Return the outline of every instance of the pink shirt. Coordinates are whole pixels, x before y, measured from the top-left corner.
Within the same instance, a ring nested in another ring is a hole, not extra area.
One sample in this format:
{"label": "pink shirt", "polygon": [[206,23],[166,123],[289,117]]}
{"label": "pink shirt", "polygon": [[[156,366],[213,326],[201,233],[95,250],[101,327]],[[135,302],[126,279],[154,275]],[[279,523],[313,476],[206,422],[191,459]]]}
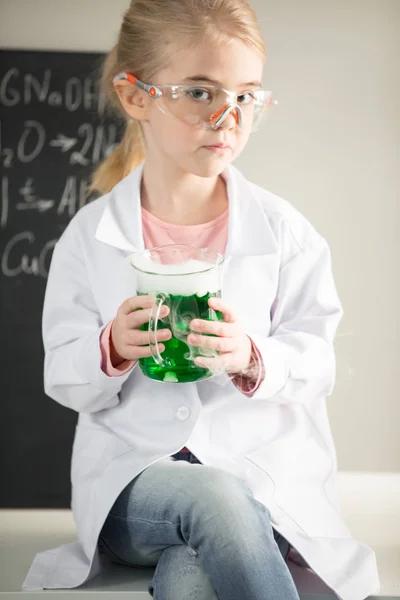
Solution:
{"label": "pink shirt", "polygon": [[[144,243],[146,248],[170,244],[185,244],[201,248],[207,247],[214,251],[225,253],[228,235],[228,209],[214,220],[203,224],[189,226],[172,224],[162,221],[142,207],[142,222]],[[112,321],[110,321],[100,337],[100,344],[102,359],[101,367],[104,373],[111,377],[121,376],[134,366],[134,361],[125,361],[115,368],[112,363],[110,356],[110,336]],[[252,361],[257,367],[258,376],[252,379],[241,376],[235,376],[232,380],[245,396],[250,397],[255,393],[265,376],[263,360],[254,342],[250,339],[252,346]],[[189,451],[185,446],[182,451]]]}

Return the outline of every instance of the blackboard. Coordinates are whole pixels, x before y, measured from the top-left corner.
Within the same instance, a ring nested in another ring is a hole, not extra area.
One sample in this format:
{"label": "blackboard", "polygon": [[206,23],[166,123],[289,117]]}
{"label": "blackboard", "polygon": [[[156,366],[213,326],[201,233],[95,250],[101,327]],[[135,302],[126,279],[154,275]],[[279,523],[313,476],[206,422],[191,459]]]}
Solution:
{"label": "blackboard", "polygon": [[90,53],[1,50],[0,55],[0,292],[0,395],[1,399],[0,440],[0,507],[65,508],[70,507],[70,459],[77,414],[45,396],[43,382],[44,353],[41,330],[42,310],[48,271],[54,246],[69,221],[84,204],[93,200],[100,194],[87,195],[86,188],[90,174],[99,162],[119,143],[123,130],[123,121],[105,110],[105,98],[99,91],[98,78],[104,54]]}

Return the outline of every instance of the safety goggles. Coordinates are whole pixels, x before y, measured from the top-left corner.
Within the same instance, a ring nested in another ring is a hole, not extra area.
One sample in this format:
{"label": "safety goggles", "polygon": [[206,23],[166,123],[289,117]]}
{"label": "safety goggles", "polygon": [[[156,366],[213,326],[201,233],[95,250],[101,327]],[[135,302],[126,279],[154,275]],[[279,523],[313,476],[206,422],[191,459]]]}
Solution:
{"label": "safety goggles", "polygon": [[157,103],[158,108],[166,115],[173,117],[187,124],[200,129],[218,129],[229,115],[232,114],[239,128],[250,128],[251,132],[257,131],[263,118],[267,112],[268,108],[277,103],[272,96],[272,92],[264,90],[255,90],[243,92],[239,94],[213,85],[193,84],[188,85],[184,84],[145,84],[130,73],[122,72],[113,78],[113,83],[123,80],[127,80],[149,94]]}

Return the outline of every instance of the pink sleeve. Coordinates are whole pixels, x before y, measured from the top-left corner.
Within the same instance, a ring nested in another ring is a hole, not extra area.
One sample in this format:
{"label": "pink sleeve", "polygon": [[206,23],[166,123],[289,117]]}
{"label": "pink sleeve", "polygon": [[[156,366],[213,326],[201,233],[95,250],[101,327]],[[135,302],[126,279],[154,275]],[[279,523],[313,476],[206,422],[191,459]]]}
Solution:
{"label": "pink sleeve", "polygon": [[117,368],[112,365],[110,354],[110,334],[113,321],[112,319],[103,331],[100,337],[101,363],[101,368],[104,373],[110,377],[120,376],[126,373],[135,363],[135,361],[124,360]]}
{"label": "pink sleeve", "polygon": [[252,339],[248,336],[252,345],[251,363],[255,369],[255,373],[253,377],[246,377],[242,375],[236,375],[232,380],[236,386],[245,396],[250,397],[255,393],[265,377],[265,369],[263,360],[261,354]]}

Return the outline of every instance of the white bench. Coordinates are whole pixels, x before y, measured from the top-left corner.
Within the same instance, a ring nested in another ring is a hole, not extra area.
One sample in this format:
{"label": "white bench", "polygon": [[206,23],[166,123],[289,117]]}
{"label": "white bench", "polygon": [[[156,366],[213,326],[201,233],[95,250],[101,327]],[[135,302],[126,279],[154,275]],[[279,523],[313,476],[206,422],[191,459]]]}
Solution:
{"label": "white bench", "polygon": [[[75,527],[70,510],[21,510],[7,509],[0,511],[0,600],[17,600],[30,593],[51,600],[65,600],[72,592],[75,600],[87,600],[90,592],[102,591],[102,600],[111,600],[117,593],[133,600],[151,600],[147,587],[154,569],[134,569],[113,564],[104,574],[73,590],[36,592],[22,591],[21,586],[36,553],[76,540]],[[338,490],[344,516],[351,532],[356,538],[372,547],[376,553],[382,587],[379,598],[400,598],[400,473],[360,473],[340,472],[338,476]],[[289,561],[289,567],[295,580],[302,600],[326,600],[336,598],[315,575]]]}

